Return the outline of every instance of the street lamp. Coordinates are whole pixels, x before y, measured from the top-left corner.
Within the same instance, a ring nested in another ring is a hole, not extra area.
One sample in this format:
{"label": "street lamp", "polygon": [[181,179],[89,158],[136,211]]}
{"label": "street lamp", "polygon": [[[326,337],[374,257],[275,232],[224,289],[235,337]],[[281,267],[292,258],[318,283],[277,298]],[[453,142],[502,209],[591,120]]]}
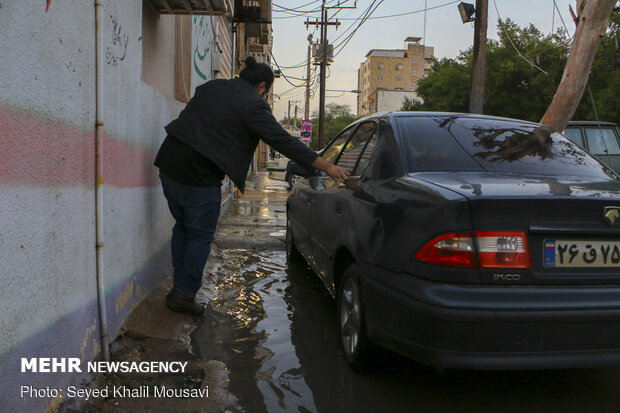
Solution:
{"label": "street lamp", "polygon": [[475,13],[475,9],[473,4],[465,3],[462,2],[457,6],[463,23],[471,22],[476,21],[474,20],[476,19],[471,16]]}
{"label": "street lamp", "polygon": [[350,93],[354,93],[358,94],[362,92],[361,90],[344,90],[334,89],[330,89],[325,91],[334,92],[341,92]]}

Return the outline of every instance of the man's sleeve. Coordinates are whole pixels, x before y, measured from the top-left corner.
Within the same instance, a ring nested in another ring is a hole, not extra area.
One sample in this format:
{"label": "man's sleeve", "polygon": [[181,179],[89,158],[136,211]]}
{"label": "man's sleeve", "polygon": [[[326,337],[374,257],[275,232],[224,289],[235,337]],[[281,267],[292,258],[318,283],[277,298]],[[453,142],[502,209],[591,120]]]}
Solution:
{"label": "man's sleeve", "polygon": [[316,153],[298,139],[290,135],[276,120],[265,101],[264,105],[253,105],[247,109],[246,125],[257,136],[279,152],[301,165],[309,169],[314,161],[319,155]]}

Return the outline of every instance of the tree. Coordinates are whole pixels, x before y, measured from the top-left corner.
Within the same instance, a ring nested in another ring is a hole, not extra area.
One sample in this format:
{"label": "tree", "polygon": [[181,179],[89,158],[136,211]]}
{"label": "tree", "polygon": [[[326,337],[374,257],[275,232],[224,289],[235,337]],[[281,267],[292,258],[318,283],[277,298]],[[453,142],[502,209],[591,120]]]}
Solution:
{"label": "tree", "polygon": [[570,55],[566,64],[561,81],[552,101],[540,122],[562,131],[575,112],[581,100],[588,81],[589,73],[598,48],[605,31],[610,15],[616,4],[616,0],[604,0],[594,1],[580,0],[578,8],[579,14],[577,21],[577,28],[571,49]]}
{"label": "tree", "polygon": [[[353,114],[349,105],[343,105],[335,103],[330,103],[326,105],[325,126],[325,145],[329,142],[341,131],[347,126],[356,120],[356,118]],[[318,114],[314,111],[312,114],[313,119],[312,142],[310,143],[310,147],[315,150],[323,149],[318,147]]]}
{"label": "tree", "polygon": [[[562,28],[550,35],[545,35],[532,25],[521,28],[508,19],[498,26],[499,41],[489,40],[487,46],[487,71],[486,76],[484,113],[535,121],[539,121],[547,109],[560,82],[570,50],[566,40],[566,33]],[[443,59],[434,62],[433,69],[429,75],[418,82],[417,94],[425,101],[422,105],[403,106],[403,110],[418,110],[467,112],[470,92],[472,51],[470,47],[454,59]],[[619,40],[620,12],[615,10],[610,20],[610,28],[594,60],[589,83],[600,120],[620,122],[620,105],[616,95],[620,81],[619,77],[613,75],[613,70],[620,65],[620,53],[616,45]],[[592,103],[587,92],[575,112],[575,120],[595,120]],[[527,61],[518,54],[515,48],[525,57]],[[544,71],[532,66],[530,61]]]}

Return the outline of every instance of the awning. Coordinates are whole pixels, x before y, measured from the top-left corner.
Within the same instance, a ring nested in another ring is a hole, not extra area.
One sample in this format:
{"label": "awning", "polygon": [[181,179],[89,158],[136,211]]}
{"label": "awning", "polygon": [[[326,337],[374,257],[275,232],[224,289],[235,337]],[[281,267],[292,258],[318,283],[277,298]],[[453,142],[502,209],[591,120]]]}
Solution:
{"label": "awning", "polygon": [[161,14],[188,15],[209,15],[216,16],[220,15],[225,16],[232,16],[233,10],[231,0],[148,0],[153,7]]}

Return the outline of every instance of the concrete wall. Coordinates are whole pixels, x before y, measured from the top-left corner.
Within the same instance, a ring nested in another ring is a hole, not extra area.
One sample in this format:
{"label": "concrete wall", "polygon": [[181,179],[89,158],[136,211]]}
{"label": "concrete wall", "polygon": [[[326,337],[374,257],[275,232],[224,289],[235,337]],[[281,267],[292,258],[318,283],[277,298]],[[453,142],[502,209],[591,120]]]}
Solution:
{"label": "concrete wall", "polygon": [[404,91],[378,90],[377,93],[377,112],[392,111],[397,111],[401,110],[404,102],[404,98],[406,97],[412,100],[422,101],[415,92],[411,91]]}
{"label": "concrete wall", "polygon": [[[95,1],[73,0],[51,1],[47,13],[45,1],[25,0],[2,2],[0,10],[0,229],[0,382],[0,411],[35,412],[60,401],[45,398],[20,399],[19,385],[64,387],[69,384],[78,384],[83,378],[75,374],[20,373],[20,357],[79,357],[86,362],[100,353],[100,330],[97,303],[95,243]],[[142,1],[104,0],[104,19],[103,30],[105,54],[104,73],[104,240],[103,254],[106,304],[110,339],[114,338],[127,315],[155,284],[171,274],[169,243],[172,221],[162,194],[153,159],[165,135],[163,128],[185,105],[142,81]]]}

